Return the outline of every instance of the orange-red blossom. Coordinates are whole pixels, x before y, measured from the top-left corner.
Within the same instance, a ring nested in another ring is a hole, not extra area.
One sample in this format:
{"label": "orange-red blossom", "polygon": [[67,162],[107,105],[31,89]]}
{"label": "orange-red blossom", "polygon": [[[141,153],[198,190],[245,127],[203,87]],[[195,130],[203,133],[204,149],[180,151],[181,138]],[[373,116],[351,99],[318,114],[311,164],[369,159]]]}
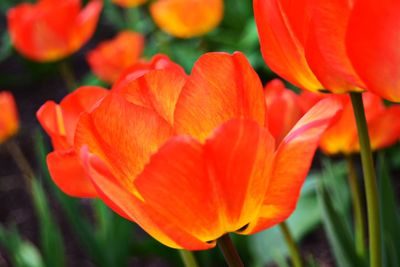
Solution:
{"label": "orange-red blossom", "polygon": [[15,101],[11,93],[3,90],[0,94],[0,144],[2,143],[15,134],[18,130],[19,126],[19,122],[17,109]]}
{"label": "orange-red blossom", "polygon": [[80,0],[39,0],[36,4],[24,3],[10,9],[7,14],[8,20],[8,27],[13,44],[18,51],[25,56],[33,60],[42,62],[55,61],[70,55],[80,49],[90,38],[94,32],[101,12],[102,4],[102,0],[92,0],[82,9]]}
{"label": "orange-red blossom", "polygon": [[[399,140],[400,134],[400,105],[393,105],[389,107],[385,106],[383,100],[378,96],[367,91],[363,96],[368,129],[371,142],[371,149],[376,150],[388,147],[394,144]],[[340,153],[345,154],[358,153],[360,150],[359,142],[352,104],[349,96],[345,95],[340,95],[335,97],[342,102],[343,107],[343,111],[339,117],[326,131],[323,135],[320,142],[320,148],[327,154],[336,154]],[[300,102],[303,109],[307,111],[313,104],[328,96],[321,94],[303,92],[300,97]]]}
{"label": "orange-red blossom", "polygon": [[255,17],[258,29],[263,56],[270,68],[290,82],[304,89],[313,91],[328,90],[335,93],[368,90],[386,99],[399,102],[400,98],[400,41],[398,37],[400,33],[400,0],[383,0],[378,2],[373,0],[335,0],[323,1],[301,0],[292,1],[280,0],[253,0]]}
{"label": "orange-red blossom", "polygon": [[137,63],[142,55],[144,47],[144,37],[139,33],[128,31],[121,31],[116,37],[111,40],[102,42],[94,49],[87,54],[87,60],[93,72],[102,80],[109,83],[115,82],[122,72],[127,68]]}
{"label": "orange-red blossom", "polygon": [[[268,113],[269,117],[267,119],[272,126],[270,129],[271,133],[278,138],[282,138],[303,114],[304,114],[318,102],[327,98],[334,98],[343,104],[343,110],[335,121],[330,125],[322,136],[320,142],[320,148],[327,154],[346,154],[357,153],[360,151],[357,131],[350,97],[346,95],[330,95],[303,91],[299,96],[289,89],[286,89],[282,81],[277,79],[268,83],[265,87],[265,95],[268,108]],[[365,92],[363,96],[368,128],[371,141],[371,146],[373,150],[381,149],[392,145],[396,143],[400,136],[400,105],[385,106],[383,101],[380,97],[369,92]],[[278,116],[273,114],[281,114]]]}
{"label": "orange-red blossom", "polygon": [[229,232],[250,234],[272,226],[286,219],[294,210],[303,183],[321,135],[341,108],[340,103],[330,99],[321,101],[296,123],[282,141],[276,142],[267,127],[267,112],[262,85],[256,73],[242,54],[209,53],[202,56],[195,64],[191,74],[187,76],[179,66],[172,65],[168,68],[153,70],[135,79],[122,80],[91,110],[80,115],[74,135],[74,150],[79,152],[87,174],[96,189],[98,196],[116,212],[139,225],[152,236],[167,246],[192,250],[207,249],[215,246],[215,240]]}

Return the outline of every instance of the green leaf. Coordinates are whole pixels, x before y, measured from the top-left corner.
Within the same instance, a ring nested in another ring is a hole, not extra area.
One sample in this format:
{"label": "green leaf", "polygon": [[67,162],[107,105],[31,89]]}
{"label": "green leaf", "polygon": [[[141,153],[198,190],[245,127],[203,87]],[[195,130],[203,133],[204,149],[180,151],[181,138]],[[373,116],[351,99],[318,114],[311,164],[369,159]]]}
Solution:
{"label": "green leaf", "polygon": [[379,181],[378,179],[379,187],[379,197],[381,220],[381,230],[383,234],[383,246],[385,266],[398,267],[400,263],[400,255],[397,250],[400,248],[400,218],[398,208],[396,201],[396,193],[393,185],[390,179],[390,171],[383,150],[378,155],[378,165]]}
{"label": "green leaf", "polygon": [[27,240],[24,240],[13,226],[10,230],[6,229],[0,224],[0,243],[8,252],[10,256],[13,266],[18,267],[45,267],[43,260],[37,247]]}
{"label": "green leaf", "polygon": [[38,217],[39,223],[40,232],[41,248],[47,266],[58,266],[62,267],[66,265],[65,262],[65,249],[62,236],[60,230],[58,226],[54,220],[51,214],[50,208],[44,191],[42,187],[37,180],[33,180],[32,185],[32,195],[33,197],[35,210]]}
{"label": "green leaf", "polygon": [[364,266],[356,253],[353,238],[347,223],[342,214],[335,209],[332,199],[329,195],[328,192],[321,182],[318,188],[318,195],[320,211],[322,215],[322,219],[323,223],[329,242],[334,254],[337,265],[343,267]]}

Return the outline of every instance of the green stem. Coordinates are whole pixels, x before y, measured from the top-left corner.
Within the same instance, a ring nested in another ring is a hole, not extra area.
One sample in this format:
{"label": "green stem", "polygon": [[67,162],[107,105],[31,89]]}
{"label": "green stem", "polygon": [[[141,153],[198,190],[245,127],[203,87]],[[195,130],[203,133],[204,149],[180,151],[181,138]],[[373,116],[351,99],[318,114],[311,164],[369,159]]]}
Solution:
{"label": "green stem", "polygon": [[362,164],[364,176],[364,180],[367,203],[369,239],[370,261],[370,267],[381,267],[381,242],[380,223],[378,199],[378,194],[376,176],[373,161],[372,153],[367,125],[362,97],[360,93],[351,92],[350,94],[358,131]]}
{"label": "green stem", "polygon": [[183,262],[185,267],[198,267],[198,265],[194,256],[192,252],[185,250],[179,250],[179,253],[181,258]]}
{"label": "green stem", "polygon": [[230,234],[225,234],[217,240],[217,243],[224,256],[225,259],[229,267],[244,267],[244,265],[232,241],[229,235]]}
{"label": "green stem", "polygon": [[300,252],[298,247],[294,239],[286,222],[285,221],[281,223],[280,222],[279,226],[284,236],[284,238],[289,249],[290,254],[292,262],[294,267],[301,267],[303,266]]}
{"label": "green stem", "polygon": [[362,206],[362,199],[360,191],[360,187],[356,171],[354,164],[353,159],[349,154],[346,158],[348,170],[348,175],[351,194],[353,206],[354,219],[355,235],[355,243],[357,254],[362,258],[364,258],[366,250],[365,243],[365,224],[364,226],[365,216]]}
{"label": "green stem", "polygon": [[34,178],[35,177],[34,172],[25,156],[24,155],[19,146],[14,140],[10,140],[4,144],[6,148],[14,160],[21,172],[24,178],[24,180],[29,190],[32,186],[32,182]]}
{"label": "green stem", "polygon": [[74,74],[69,64],[65,61],[59,63],[59,67],[60,73],[64,80],[68,88],[69,92],[73,92],[76,88],[77,86],[77,82]]}

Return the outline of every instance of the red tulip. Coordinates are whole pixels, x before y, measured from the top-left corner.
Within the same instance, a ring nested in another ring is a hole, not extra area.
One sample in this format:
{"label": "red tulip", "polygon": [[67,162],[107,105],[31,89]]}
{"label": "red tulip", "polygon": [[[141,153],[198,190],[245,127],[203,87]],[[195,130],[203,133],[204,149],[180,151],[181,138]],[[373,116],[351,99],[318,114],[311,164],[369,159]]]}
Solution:
{"label": "red tulip", "polygon": [[320,102],[303,117],[297,123],[276,147],[275,140],[266,127],[266,111],[262,85],[257,75],[242,54],[209,53],[198,59],[190,76],[175,67],[152,71],[115,89],[92,110],[81,115],[77,127],[74,144],[76,151],[80,151],[86,170],[100,197],[113,209],[124,217],[136,222],[159,241],[171,247],[195,250],[213,247],[216,239],[228,232],[237,232],[241,234],[250,234],[272,226],[284,220],[293,212],[320,136],[340,109],[340,104],[331,99]]}
{"label": "red tulip", "polygon": [[[400,101],[400,71],[398,67],[400,63],[400,54],[397,48],[399,44],[398,37],[400,23],[397,18],[400,14],[400,4],[394,0],[384,1],[377,6],[376,2],[369,0],[352,1],[348,0],[314,1],[299,0],[295,2],[280,0],[254,0],[254,11],[260,38],[263,57],[272,70],[299,87],[313,91],[326,90],[336,93],[355,91],[369,90],[385,98],[396,101]],[[369,19],[373,17],[373,23]]]}
{"label": "red tulip", "polygon": [[100,43],[95,49],[88,53],[87,59],[92,70],[100,79],[109,83],[113,83],[125,69],[138,62],[143,53],[144,43],[144,37],[138,33],[127,31],[122,31],[114,39]]}
{"label": "red tulip", "polygon": [[70,55],[80,49],[89,39],[95,30],[102,6],[101,0],[92,0],[81,10],[80,0],[65,0],[61,1],[51,0],[40,0],[35,4],[23,3],[13,8],[8,11],[8,26],[12,41],[17,50],[25,56],[33,60],[43,62],[58,60]]}
{"label": "red tulip", "polygon": [[51,101],[46,102],[37,112],[37,118],[44,129],[51,138],[54,149],[47,157],[47,162],[50,174],[57,186],[64,192],[72,196],[85,197],[95,197],[97,194],[89,179],[87,178],[81,162],[73,147],[73,141],[79,116],[85,111],[89,111],[95,107],[98,103],[107,93],[105,89],[97,87],[81,87],[66,97],[59,105]]}
{"label": "red tulip", "polygon": [[7,140],[9,138],[17,133],[19,126],[19,122],[17,109],[15,101],[11,93],[6,91],[2,91],[4,92],[0,92],[0,111],[1,109],[0,116],[0,144]]}
{"label": "red tulip", "polygon": [[[373,150],[381,149],[395,144],[399,138],[400,134],[400,105],[394,105],[390,107],[386,107],[381,98],[368,92],[363,94],[363,103],[364,101],[368,129],[371,141],[371,146]],[[345,95],[335,96],[343,105],[343,111],[336,121],[330,126],[322,136],[320,143],[320,148],[327,154],[336,154],[340,153],[345,154],[358,153],[360,150],[356,125],[350,97]],[[329,96],[318,94],[303,92],[300,98],[304,108],[308,108],[318,101]]]}
{"label": "red tulip", "polygon": [[222,21],[224,5],[223,0],[158,0],[151,4],[151,14],[156,24],[164,31],[174,36],[182,38],[189,38],[206,34],[217,26]]}

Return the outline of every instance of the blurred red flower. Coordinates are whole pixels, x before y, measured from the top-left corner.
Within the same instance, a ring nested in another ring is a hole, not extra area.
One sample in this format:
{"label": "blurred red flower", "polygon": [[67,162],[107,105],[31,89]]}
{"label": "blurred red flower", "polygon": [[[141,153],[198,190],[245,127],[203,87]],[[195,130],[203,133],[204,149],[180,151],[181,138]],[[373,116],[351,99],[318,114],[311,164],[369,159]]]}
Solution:
{"label": "blurred red flower", "polygon": [[254,0],[254,10],[263,56],[269,67],[290,82],[304,89],[313,91],[328,90],[335,93],[368,90],[392,101],[400,101],[400,53],[398,48],[400,44],[399,38],[400,28],[400,2],[396,0],[385,0],[378,3],[371,0],[353,1],[347,0],[313,1]]}
{"label": "blurred red flower", "polygon": [[80,49],[89,39],[95,30],[102,6],[101,0],[91,0],[82,10],[80,0],[65,0],[61,1],[53,0],[39,0],[36,4],[24,3],[17,6],[9,10],[7,14],[8,18],[8,27],[13,44],[18,51],[25,56],[33,60],[42,62],[53,61],[66,57]]}
{"label": "blurred red flower", "polygon": [[1,109],[0,116],[0,144],[7,140],[9,138],[17,133],[19,126],[19,122],[17,109],[15,101],[11,93],[6,91],[2,91],[4,92],[0,92],[0,111]]}
{"label": "blurred red flower", "polygon": [[[400,105],[394,105],[386,108],[383,101],[379,96],[367,92],[363,94],[363,99],[372,149],[376,150],[391,146],[399,140],[400,134]],[[320,143],[320,148],[327,154],[336,154],[340,153],[345,154],[358,153],[360,150],[356,125],[350,97],[346,95],[334,96],[343,103],[343,111],[339,117],[326,131],[322,136]],[[317,102],[324,98],[331,97],[326,95],[307,92],[303,92],[300,97],[301,104],[305,111]]]}
{"label": "blurred red flower", "polygon": [[[75,151],[80,151],[87,172],[101,199],[122,216],[137,223],[159,241],[171,247],[191,249],[206,249],[214,246],[217,238],[228,232],[237,232],[241,234],[250,234],[274,225],[286,219],[294,210],[302,186],[321,135],[341,108],[340,103],[331,99],[320,102],[296,123],[279,144],[275,145],[275,140],[266,127],[266,109],[262,85],[256,73],[242,54],[207,53],[198,60],[189,76],[180,68],[170,64],[168,68],[153,70],[135,79],[128,79],[116,86],[93,110],[81,114],[74,136]],[[61,160],[57,163],[63,165]]]}
{"label": "blurred red flower", "polygon": [[128,31],[122,31],[114,39],[100,43],[98,46],[87,54],[87,60],[93,72],[102,80],[111,84],[116,81],[120,74],[127,68],[139,61],[144,48],[144,37],[139,33]]}

